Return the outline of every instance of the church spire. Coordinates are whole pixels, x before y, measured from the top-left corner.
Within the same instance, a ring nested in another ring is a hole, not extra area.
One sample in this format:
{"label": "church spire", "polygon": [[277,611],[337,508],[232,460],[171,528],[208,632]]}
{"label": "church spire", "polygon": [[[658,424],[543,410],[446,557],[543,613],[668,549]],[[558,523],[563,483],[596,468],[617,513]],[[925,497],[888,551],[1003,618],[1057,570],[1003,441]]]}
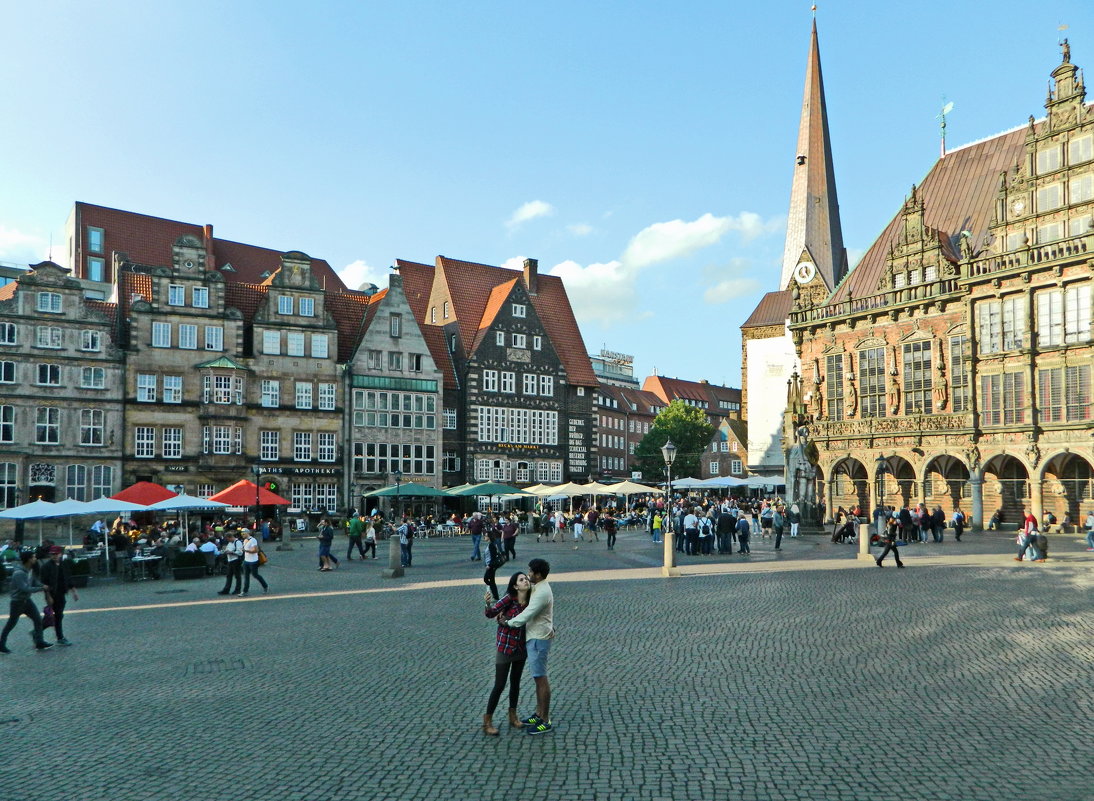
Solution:
{"label": "church spire", "polygon": [[798,264],[804,261],[812,261],[829,290],[833,289],[847,271],[846,255],[843,243],[824,94],[816,22],[814,18],[806,75],[780,285],[780,289],[788,289]]}

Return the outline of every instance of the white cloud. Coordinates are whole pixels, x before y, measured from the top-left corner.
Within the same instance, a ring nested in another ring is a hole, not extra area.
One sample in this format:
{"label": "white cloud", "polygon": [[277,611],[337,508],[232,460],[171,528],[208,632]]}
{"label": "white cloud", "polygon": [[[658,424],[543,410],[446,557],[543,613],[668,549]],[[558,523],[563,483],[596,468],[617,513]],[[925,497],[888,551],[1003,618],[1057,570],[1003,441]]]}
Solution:
{"label": "white cloud", "polygon": [[761,235],[780,230],[784,224],[783,218],[776,218],[766,221],[753,212],[744,211],[737,216],[719,217],[707,213],[693,221],[675,220],[653,224],[641,231],[631,240],[622,258],[624,262],[637,268],[685,256],[699,249],[716,244],[729,231],[738,231],[746,242]]}
{"label": "white cloud", "polygon": [[[46,239],[40,236],[26,233],[17,229],[0,225],[0,261],[8,261],[22,265],[46,260],[51,255],[49,243]],[[52,249],[53,261],[64,267],[67,259],[63,246],[55,245]]]}
{"label": "white cloud", "polygon": [[550,204],[541,200],[534,200],[525,203],[515,210],[506,224],[508,228],[513,228],[531,220],[541,217],[549,216],[555,213],[554,207]]}
{"label": "white cloud", "polygon": [[724,280],[707,289],[704,294],[704,301],[709,304],[720,304],[758,291],[761,287],[760,280],[753,278],[736,278]]}
{"label": "white cloud", "polygon": [[572,234],[576,236],[586,236],[592,233],[594,230],[591,225],[584,223],[575,223],[567,226],[567,230]]}
{"label": "white cloud", "polygon": [[499,266],[506,269],[519,270],[523,270],[525,256],[514,256],[506,260],[501,264]]}
{"label": "white cloud", "polygon": [[595,263],[583,266],[571,260],[567,260],[551,268],[548,273],[562,278],[576,316],[581,320],[593,320],[606,324],[634,318],[633,307],[636,300],[633,280],[623,263],[617,260],[604,263]]}
{"label": "white cloud", "polygon": [[338,275],[349,289],[355,290],[365,283],[372,283],[380,289],[387,289],[390,270],[383,268],[377,268],[373,267],[363,260],[359,259],[337,271]]}

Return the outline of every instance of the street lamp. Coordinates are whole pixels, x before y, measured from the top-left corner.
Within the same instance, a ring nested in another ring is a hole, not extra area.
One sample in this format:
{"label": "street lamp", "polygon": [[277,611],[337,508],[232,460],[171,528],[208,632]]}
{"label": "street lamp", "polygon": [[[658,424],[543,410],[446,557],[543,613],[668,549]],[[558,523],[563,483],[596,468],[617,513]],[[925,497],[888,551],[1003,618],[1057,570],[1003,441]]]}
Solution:
{"label": "street lamp", "polygon": [[[879,454],[875,461],[875,480],[872,485],[873,492],[869,493],[870,507],[867,511],[874,521],[885,520],[876,516],[876,510],[883,506],[884,492],[884,474],[890,471],[890,465],[885,455]],[[870,550],[870,522],[860,523],[858,555],[858,559],[873,559]],[[879,529],[876,533],[881,536],[880,526],[882,523],[878,522]]]}
{"label": "street lamp", "polygon": [[395,505],[392,516],[398,519],[400,507],[400,488],[403,475],[401,470],[395,469],[392,474],[396,484],[396,495]]}
{"label": "street lamp", "polygon": [[[670,526],[663,526],[664,554],[663,560],[662,575],[667,577],[681,575],[676,564],[675,550],[673,546],[674,533]],[[671,519],[672,489],[671,470],[677,454],[677,448],[669,439],[661,449],[666,469],[667,484],[666,491],[667,496],[666,513],[666,518]]]}

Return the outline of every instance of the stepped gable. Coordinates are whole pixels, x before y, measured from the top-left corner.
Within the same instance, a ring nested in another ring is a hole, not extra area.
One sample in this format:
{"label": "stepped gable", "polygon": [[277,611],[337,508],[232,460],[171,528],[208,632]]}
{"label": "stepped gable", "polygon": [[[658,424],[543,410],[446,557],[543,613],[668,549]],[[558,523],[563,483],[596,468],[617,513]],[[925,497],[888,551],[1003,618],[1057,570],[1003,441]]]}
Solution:
{"label": "stepped gable", "polygon": [[783,290],[765,293],[754,311],[741,327],[741,329],[763,327],[773,325],[784,325],[789,317],[793,302],[792,290]]}
{"label": "stepped gable", "polygon": [[[82,224],[103,227],[106,231],[113,250],[125,252],[130,262],[154,265],[171,265],[173,243],[186,234],[203,242],[205,231],[203,226],[80,202]],[[230,263],[232,270],[219,270],[227,282],[261,283],[264,273],[272,273],[281,266],[282,251],[212,237],[214,268],[221,268]],[[345,285],[325,260],[311,258],[312,272],[319,279],[320,285],[331,291],[345,289]]]}
{"label": "stepped gable", "polygon": [[[982,250],[998,194],[1000,173],[1015,168],[1024,153],[1027,127],[1023,126],[995,137],[950,151],[938,160],[915,191],[923,203],[923,224],[943,233],[948,240],[949,251],[956,258],[958,237],[963,230],[971,232],[975,250]],[[874,295],[879,292],[879,283],[885,271],[887,257],[901,230],[902,210],[898,210],[882,233],[830,298],[828,303]]]}

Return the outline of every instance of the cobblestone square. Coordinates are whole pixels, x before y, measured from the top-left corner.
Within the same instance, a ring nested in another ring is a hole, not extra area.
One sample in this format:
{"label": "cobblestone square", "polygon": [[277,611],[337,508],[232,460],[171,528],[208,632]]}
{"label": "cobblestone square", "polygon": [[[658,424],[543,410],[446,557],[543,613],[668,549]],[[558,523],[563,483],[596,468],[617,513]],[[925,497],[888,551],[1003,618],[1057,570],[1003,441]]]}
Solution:
{"label": "cobblestone square", "polygon": [[[419,541],[406,579],[382,580],[378,561],[344,563],[332,575],[315,573],[313,543],[273,558],[265,573],[274,592],[242,600],[218,599],[221,578],[92,586],[70,610],[65,632],[77,645],[34,654],[25,620],[8,641],[15,653],[0,660],[5,692],[0,704],[1,786],[8,801],[195,799],[199,801],[357,799],[950,799],[1091,799],[1089,750],[1094,734],[1089,686],[1094,669],[1090,563],[1075,543],[1060,544],[1058,557],[1043,565],[1015,564],[1006,537],[904,551],[908,569],[878,569],[850,559],[852,549],[809,536],[785,543],[782,557],[758,542],[756,561],[684,559],[682,579],[661,579],[655,568],[658,552],[640,533],[627,532],[612,555],[595,546],[519,543],[515,571],[536,555],[552,560],[559,635],[550,659],[555,733],[534,738],[503,728],[500,738],[484,738],[479,727],[492,675],[493,626],[482,617],[481,567],[468,561],[466,540]],[[521,714],[534,708],[532,681],[524,676]]]}

